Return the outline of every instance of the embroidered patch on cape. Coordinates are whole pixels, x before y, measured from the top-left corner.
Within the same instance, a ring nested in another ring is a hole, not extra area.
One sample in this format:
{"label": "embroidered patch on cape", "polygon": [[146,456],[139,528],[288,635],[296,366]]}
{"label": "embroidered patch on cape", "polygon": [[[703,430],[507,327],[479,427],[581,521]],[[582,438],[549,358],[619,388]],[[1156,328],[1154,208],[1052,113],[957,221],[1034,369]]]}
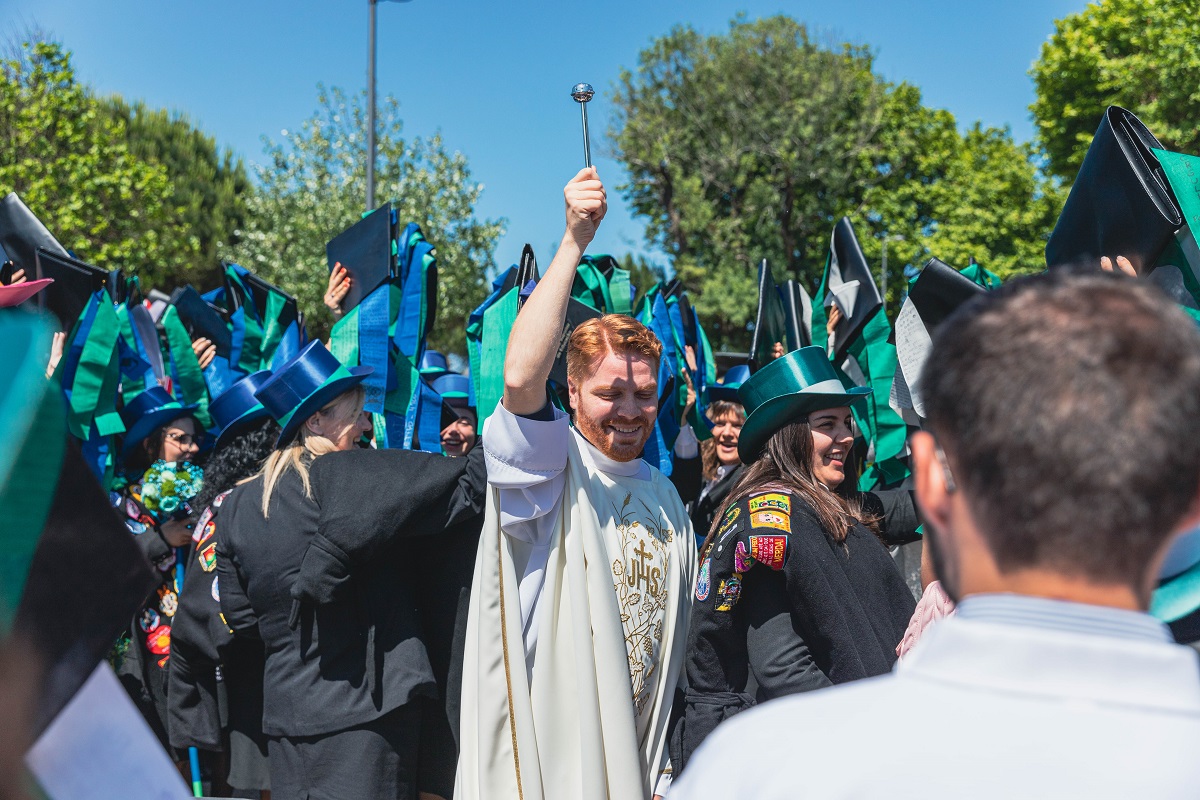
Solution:
{"label": "embroidered patch on cape", "polygon": [[706,557],[703,562],[700,568],[696,587],[695,596],[698,601],[705,601],[709,597],[711,588],[711,558]]}
{"label": "embroidered patch on cape", "polygon": [[720,536],[727,532],[740,516],[741,508],[735,505],[730,508],[726,513],[716,535]]}
{"label": "embroidered patch on cape", "polygon": [[220,508],[224,501],[229,495],[232,491],[232,488],[218,495],[212,502],[212,508]]}
{"label": "embroidered patch on cape", "polygon": [[178,595],[173,589],[163,586],[158,590],[159,604],[159,611],[169,617],[173,616],[176,612],[178,608]]}
{"label": "embroidered patch on cape", "polygon": [[734,568],[736,572],[743,573],[747,571],[754,565],[755,561],[747,550],[744,542],[738,541],[736,546],[734,558]]}
{"label": "embroidered patch on cape", "polygon": [[139,619],[139,626],[144,633],[149,633],[160,625],[160,618],[157,612],[151,608],[145,608]]}
{"label": "embroidered patch on cape", "polygon": [[788,548],[788,537],[784,535],[751,535],[749,539],[749,554],[752,559],[769,567],[774,570],[781,570],[786,560]]}
{"label": "embroidered patch on cape", "polygon": [[790,516],[781,512],[773,511],[760,511],[750,514],[751,527],[756,528],[770,528],[779,530],[790,533]]}
{"label": "embroidered patch on cape", "polygon": [[127,528],[132,534],[137,535],[144,533],[147,529],[146,525],[134,519],[127,519],[125,522]]}
{"label": "embroidered patch on cape", "polygon": [[210,519],[202,529],[198,528],[197,532],[198,536],[197,541],[197,545],[202,545],[210,539],[215,532],[215,521]]}
{"label": "embroidered patch on cape", "polygon": [[213,600],[220,603],[220,598],[218,584],[218,580],[219,576],[214,576],[211,588],[211,595]]}
{"label": "embroidered patch on cape", "polygon": [[210,572],[214,570],[216,566],[216,560],[215,551],[216,543],[214,542],[200,550],[198,554],[198,560],[203,571]]}
{"label": "embroidered patch on cape", "polygon": [[193,541],[199,543],[202,539],[202,535],[205,528],[212,521],[212,514],[211,507],[204,509],[195,526],[192,536]]}
{"label": "embroidered patch on cape", "polygon": [[131,519],[138,519],[143,513],[133,499],[127,497],[125,507],[126,515]]}
{"label": "embroidered patch on cape", "polygon": [[170,627],[166,625],[160,625],[149,632],[146,639],[146,645],[148,650],[155,655],[164,655],[169,654],[170,648]]}
{"label": "embroidered patch on cape", "polygon": [[740,598],[741,584],[741,575],[736,573],[727,579],[722,580],[718,588],[718,593],[720,601],[715,610],[719,612],[726,612],[731,611]]}
{"label": "embroidered patch on cape", "polygon": [[790,514],[790,499],[786,494],[774,493],[769,493],[752,497],[748,500],[749,511],[752,513],[765,510],[774,510],[786,514]]}

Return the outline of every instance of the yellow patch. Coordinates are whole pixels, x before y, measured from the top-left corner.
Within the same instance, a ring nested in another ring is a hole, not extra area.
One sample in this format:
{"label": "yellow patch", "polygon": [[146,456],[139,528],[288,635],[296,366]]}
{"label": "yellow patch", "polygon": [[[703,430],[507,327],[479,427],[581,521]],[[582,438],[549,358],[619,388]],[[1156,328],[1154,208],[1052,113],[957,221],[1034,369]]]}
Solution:
{"label": "yellow patch", "polygon": [[735,505],[730,508],[726,513],[724,517],[721,525],[717,533],[718,536],[725,534],[737,520],[740,514],[741,508]]}
{"label": "yellow patch", "polygon": [[750,519],[752,528],[771,528],[790,533],[790,515],[776,511],[760,511],[751,514]]}
{"label": "yellow patch", "polygon": [[750,498],[748,502],[750,512],[767,511],[772,510],[780,512],[784,514],[790,514],[790,498],[786,494],[774,493],[770,493]]}

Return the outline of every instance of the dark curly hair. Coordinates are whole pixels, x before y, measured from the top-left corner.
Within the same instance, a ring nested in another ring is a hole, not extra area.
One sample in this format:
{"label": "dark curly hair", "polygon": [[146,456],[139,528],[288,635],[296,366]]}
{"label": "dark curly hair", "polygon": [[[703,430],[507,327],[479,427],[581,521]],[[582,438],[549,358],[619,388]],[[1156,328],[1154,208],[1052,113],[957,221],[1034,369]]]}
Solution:
{"label": "dark curly hair", "polygon": [[198,513],[208,506],[216,496],[232,488],[244,479],[250,477],[260,470],[263,462],[273,451],[280,429],[276,422],[268,417],[253,424],[241,433],[233,437],[209,454],[205,467],[203,486],[192,508]]}

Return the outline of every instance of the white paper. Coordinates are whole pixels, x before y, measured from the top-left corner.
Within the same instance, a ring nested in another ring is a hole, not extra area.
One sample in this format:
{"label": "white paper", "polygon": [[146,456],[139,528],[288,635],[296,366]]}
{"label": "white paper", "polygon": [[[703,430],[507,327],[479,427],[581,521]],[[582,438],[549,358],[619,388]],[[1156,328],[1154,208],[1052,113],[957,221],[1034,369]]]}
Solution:
{"label": "white paper", "polygon": [[926,415],[921,390],[921,374],[932,345],[930,334],[915,307],[910,300],[906,300],[895,320],[894,331],[898,364],[902,371],[908,390],[912,409],[923,419]]}
{"label": "white paper", "polygon": [[84,685],[52,722],[26,755],[26,764],[45,792],[53,800],[127,800],[135,797],[144,800],[187,800],[192,794],[154,734],[130,699],[107,663],[102,661]]}

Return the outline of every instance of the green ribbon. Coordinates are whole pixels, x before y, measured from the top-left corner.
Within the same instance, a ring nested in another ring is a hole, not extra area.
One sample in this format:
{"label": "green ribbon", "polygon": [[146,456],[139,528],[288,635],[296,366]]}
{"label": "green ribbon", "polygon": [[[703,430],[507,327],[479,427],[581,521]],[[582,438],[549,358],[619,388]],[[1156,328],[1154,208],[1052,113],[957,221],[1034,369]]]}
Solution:
{"label": "green ribbon", "polygon": [[[1184,225],[1156,262],[1156,266],[1171,265],[1180,267],[1186,289],[1200,304],[1200,248],[1195,237],[1195,231],[1200,229],[1200,158],[1159,149],[1152,149],[1158,159],[1182,212]],[[1184,308],[1195,317],[1199,316],[1192,310]]]}
{"label": "green ribbon", "polygon": [[329,344],[330,352],[343,364],[354,366],[358,365],[359,353],[358,320],[360,307],[356,305],[344,314],[342,318],[335,323],[331,330]]}
{"label": "green ribbon", "polygon": [[287,301],[285,297],[277,292],[272,291],[268,295],[265,317],[266,321],[266,327],[261,345],[259,368],[268,367],[285,331],[281,318]]}
{"label": "green ribbon", "polygon": [[208,412],[208,391],[196,356],[192,348],[191,338],[179,317],[175,306],[169,304],[161,319],[179,383],[180,392],[187,403],[198,405],[195,415],[205,429],[210,428],[214,425]]}
{"label": "green ribbon", "polygon": [[484,312],[482,336],[480,341],[478,371],[473,367],[472,379],[475,383],[477,416],[480,423],[492,414],[503,396],[504,382],[504,362],[511,330],[517,316],[519,288],[514,287]]}
{"label": "green ribbon", "polygon": [[571,294],[576,300],[587,305],[602,314],[612,313],[613,303],[608,282],[599,268],[588,261],[582,261],[577,268]]}
{"label": "green ribbon", "polygon": [[[120,325],[113,305],[107,301],[107,294],[92,299],[88,306],[96,305],[96,312],[70,386],[70,406],[68,414],[68,427],[72,435],[85,441],[91,437],[91,422],[96,421],[100,436],[123,432],[124,428],[116,414],[116,387],[119,380],[119,356],[117,347]],[[86,308],[72,330],[72,341],[88,312]],[[60,361],[60,368],[67,359]],[[57,373],[61,381],[61,370]]]}
{"label": "green ribbon", "polygon": [[57,489],[65,445],[64,419],[58,383],[44,378],[44,360],[31,354],[41,351],[38,343],[51,340],[52,332],[48,325],[32,317],[22,318],[13,315],[0,322],[0,338],[16,352],[26,354],[16,358],[15,371],[4,376],[6,389],[0,397],[0,440],[6,444],[0,448],[0,560],[0,638],[10,629],[24,590],[30,566]]}
{"label": "green ribbon", "polygon": [[611,304],[611,313],[632,315],[632,292],[631,275],[629,271],[621,268],[615,268],[612,276],[608,282],[609,295]]}
{"label": "green ribbon", "polygon": [[865,469],[860,479],[860,490],[869,490],[880,479],[884,485],[892,485],[901,481],[910,474],[902,460],[905,450],[907,427],[903,420],[890,406],[888,401],[897,361],[895,346],[888,342],[891,327],[882,307],[869,318],[860,335],[848,348],[848,354],[855,358],[873,393],[865,398],[866,413],[860,420],[870,441],[874,441],[875,449],[874,469]]}

